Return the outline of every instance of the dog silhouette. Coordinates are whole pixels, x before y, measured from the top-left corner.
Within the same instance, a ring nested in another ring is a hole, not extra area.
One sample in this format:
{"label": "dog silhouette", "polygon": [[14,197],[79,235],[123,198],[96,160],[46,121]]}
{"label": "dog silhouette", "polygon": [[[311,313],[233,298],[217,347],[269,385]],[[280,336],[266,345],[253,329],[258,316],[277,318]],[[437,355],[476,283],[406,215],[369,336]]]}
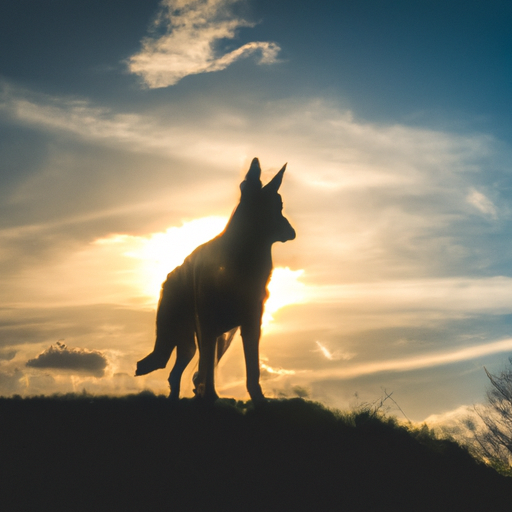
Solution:
{"label": "dog silhouette", "polygon": [[176,361],[169,378],[171,400],[179,398],[182,373],[196,352],[196,339],[199,350],[199,368],[194,377],[196,397],[211,400],[218,399],[214,382],[214,367],[227,349],[240,326],[245,359],[247,389],[252,400],[259,401],[265,399],[260,385],[259,344],[264,304],[268,296],[267,286],[272,272],[272,246],[276,241],[284,242],[295,239],[296,233],[290,223],[282,214],[283,202],[278,192],[286,167],[286,163],[267,185],[263,186],[260,180],[261,172],[259,160],[254,158],[245,179],[240,185],[241,199],[223,232],[213,239],[195,249],[184,261],[182,265],[174,269],[163,283],[156,317],[156,339],[153,352],[137,363],[136,375],[143,375],[165,367],[173,350],[177,350]]}

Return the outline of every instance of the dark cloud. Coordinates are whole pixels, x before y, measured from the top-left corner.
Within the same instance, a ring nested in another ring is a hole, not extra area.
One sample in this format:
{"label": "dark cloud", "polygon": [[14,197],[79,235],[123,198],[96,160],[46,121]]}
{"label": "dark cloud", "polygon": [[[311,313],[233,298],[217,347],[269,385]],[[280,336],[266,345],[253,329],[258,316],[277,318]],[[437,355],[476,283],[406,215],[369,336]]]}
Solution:
{"label": "dark cloud", "polygon": [[15,350],[0,350],[0,361],[9,361],[13,359],[16,355],[17,351]]}
{"label": "dark cloud", "polygon": [[89,373],[96,377],[102,377],[104,374],[104,370],[108,363],[107,359],[101,352],[78,348],[68,348],[64,343],[58,342],[51,346],[36,357],[27,361],[26,365],[30,367],[63,370],[71,370]]}

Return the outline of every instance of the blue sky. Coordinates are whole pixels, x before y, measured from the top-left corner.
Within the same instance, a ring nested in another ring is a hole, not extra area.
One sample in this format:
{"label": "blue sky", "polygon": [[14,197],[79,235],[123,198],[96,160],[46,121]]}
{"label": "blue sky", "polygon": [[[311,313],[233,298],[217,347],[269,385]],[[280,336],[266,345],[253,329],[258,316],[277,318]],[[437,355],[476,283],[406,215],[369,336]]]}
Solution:
{"label": "blue sky", "polygon": [[[293,393],[293,386],[305,386],[313,398],[341,408],[378,398],[386,388],[412,420],[447,414],[483,400],[487,381],[483,367],[499,372],[512,352],[511,189],[512,8],[508,2],[268,1],[264,0],[52,1],[20,0],[0,3],[0,375],[0,395],[87,391],[120,394],[146,388],[165,393],[166,371],[133,379],[134,364],[152,348],[157,285],[192,248],[218,233],[238,200],[238,186],[253,156],[259,156],[267,180],[287,161],[288,169],[282,189],[286,212],[298,234],[296,241],[274,247],[276,272],[261,349],[266,394]],[[241,345],[235,343],[218,370],[220,394],[245,398]]]}

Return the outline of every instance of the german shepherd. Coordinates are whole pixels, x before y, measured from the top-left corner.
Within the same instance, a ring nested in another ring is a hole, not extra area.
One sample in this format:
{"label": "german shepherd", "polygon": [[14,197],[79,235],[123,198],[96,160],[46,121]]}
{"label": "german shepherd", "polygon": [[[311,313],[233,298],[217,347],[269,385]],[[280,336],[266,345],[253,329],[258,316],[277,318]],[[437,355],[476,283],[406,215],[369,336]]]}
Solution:
{"label": "german shepherd", "polygon": [[156,340],[153,352],[137,363],[136,375],[143,375],[165,367],[173,350],[177,349],[176,362],[169,376],[170,399],[179,399],[181,377],[184,370],[194,356],[196,349],[195,339],[200,351],[199,369],[194,378],[196,397],[212,401],[217,399],[214,382],[214,368],[230,344],[236,331],[240,326],[246,365],[246,385],[252,401],[265,400],[260,384],[259,345],[263,308],[268,295],[267,287],[273,267],[271,251],[273,243],[294,240],[296,233],[290,223],[282,214],[283,202],[278,192],[286,168],[286,164],[264,188],[260,180],[261,170],[258,158],[254,158],[245,179],[240,185],[241,199],[223,232],[213,239],[195,249],[184,261],[182,265],[174,269],[163,283],[156,318]]}

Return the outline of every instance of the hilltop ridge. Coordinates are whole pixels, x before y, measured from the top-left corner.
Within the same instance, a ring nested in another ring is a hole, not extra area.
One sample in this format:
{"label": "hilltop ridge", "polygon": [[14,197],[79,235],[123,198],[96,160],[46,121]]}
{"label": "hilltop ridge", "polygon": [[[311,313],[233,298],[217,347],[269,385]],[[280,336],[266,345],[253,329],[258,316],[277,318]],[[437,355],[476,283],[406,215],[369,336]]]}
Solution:
{"label": "hilltop ridge", "polygon": [[301,399],[270,401],[256,408],[249,403],[221,400],[209,408],[186,398],[173,405],[166,398],[144,393],[121,398],[68,395],[58,397],[0,398],[0,508],[7,511],[50,510],[82,511],[101,510],[143,511],[176,510],[235,510],[444,511],[474,511],[507,510],[512,499],[512,480],[477,462],[455,442],[435,439],[426,428],[413,430],[397,424],[396,420],[365,412],[341,413]]}

